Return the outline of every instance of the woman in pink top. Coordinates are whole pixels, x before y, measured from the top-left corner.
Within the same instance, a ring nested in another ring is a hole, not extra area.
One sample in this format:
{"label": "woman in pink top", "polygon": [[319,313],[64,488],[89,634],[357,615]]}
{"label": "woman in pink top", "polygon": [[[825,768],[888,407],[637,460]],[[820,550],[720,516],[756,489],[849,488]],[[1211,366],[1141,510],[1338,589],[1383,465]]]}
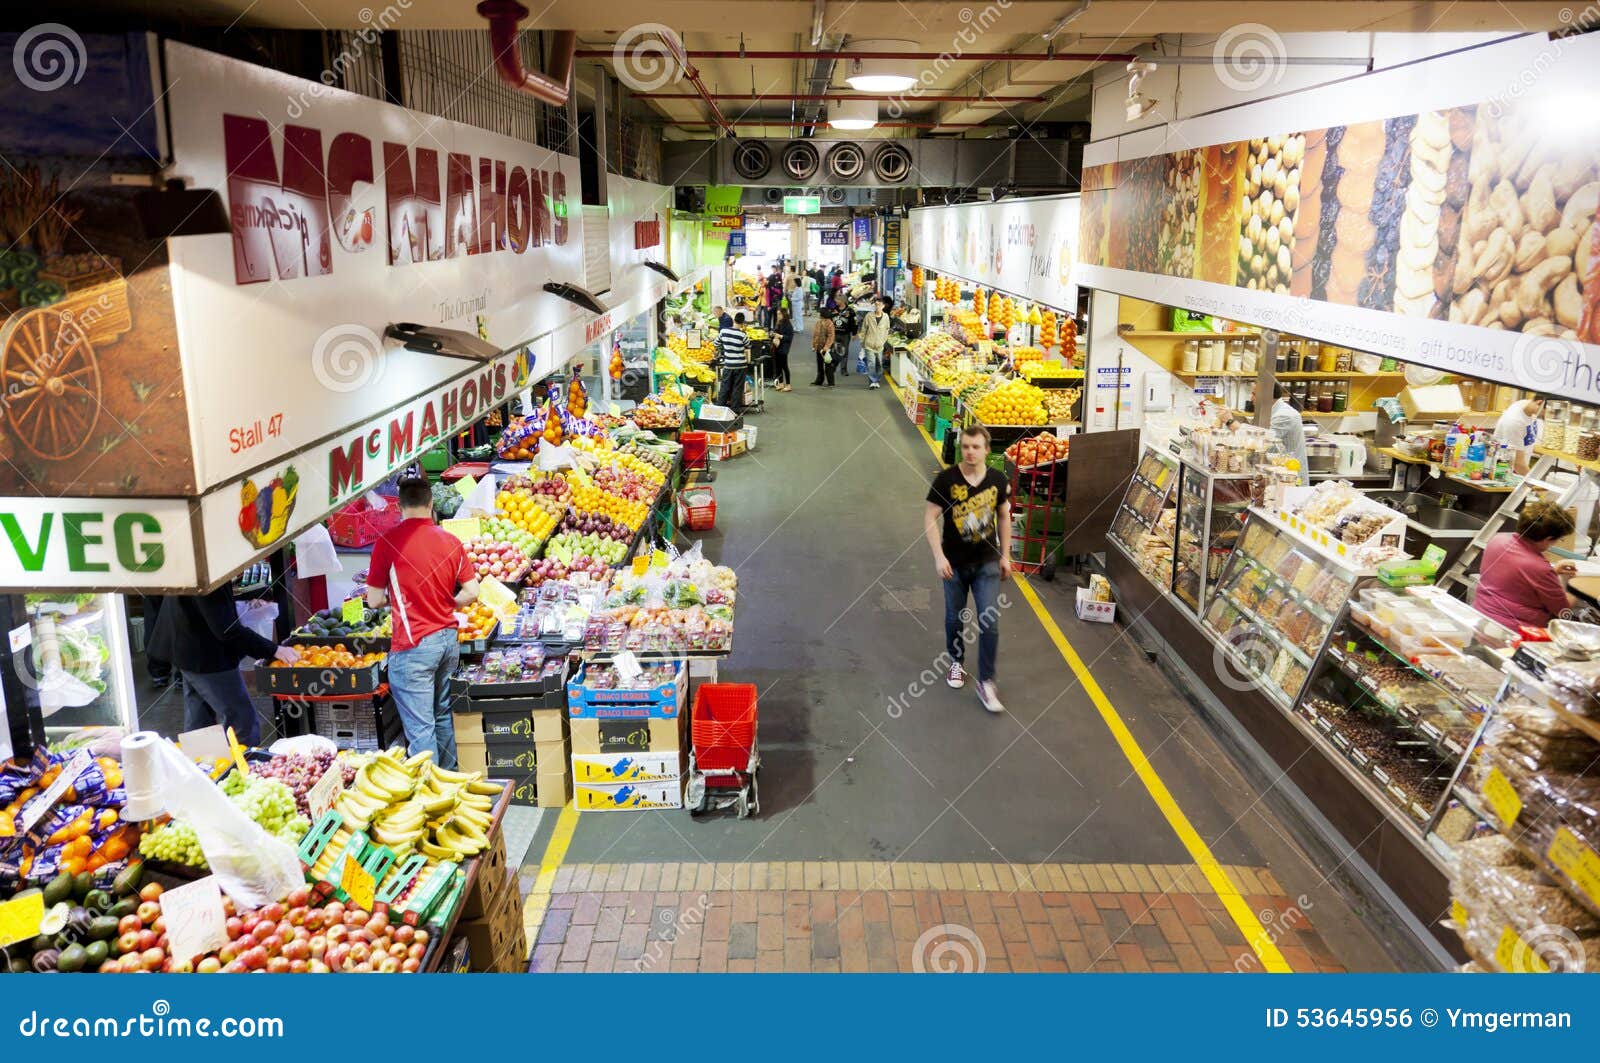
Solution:
{"label": "woman in pink top", "polygon": [[1480,579],[1473,605],[1479,612],[1513,629],[1522,625],[1543,626],[1576,603],[1564,586],[1563,579],[1576,573],[1576,564],[1567,560],[1552,565],[1543,555],[1555,542],[1575,530],[1571,516],[1562,508],[1552,502],[1534,501],[1525,505],[1518,517],[1517,532],[1495,535],[1485,548],[1480,567]]}

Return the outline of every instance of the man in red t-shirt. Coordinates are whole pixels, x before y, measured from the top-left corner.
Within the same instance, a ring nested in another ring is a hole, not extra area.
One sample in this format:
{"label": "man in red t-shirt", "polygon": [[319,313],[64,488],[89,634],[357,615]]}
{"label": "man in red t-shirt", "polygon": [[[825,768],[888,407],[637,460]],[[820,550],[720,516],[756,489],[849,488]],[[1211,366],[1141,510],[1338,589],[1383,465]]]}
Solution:
{"label": "man in red t-shirt", "polygon": [[448,681],[459,665],[460,654],[454,610],[477,599],[480,585],[460,539],[434,524],[431,489],[427,479],[405,479],[398,486],[402,523],[381,538],[372,551],[365,599],[370,606],[392,605],[392,648],[388,658],[388,681],[404,726],[410,754],[431,751],[441,768],[455,769],[457,760]]}

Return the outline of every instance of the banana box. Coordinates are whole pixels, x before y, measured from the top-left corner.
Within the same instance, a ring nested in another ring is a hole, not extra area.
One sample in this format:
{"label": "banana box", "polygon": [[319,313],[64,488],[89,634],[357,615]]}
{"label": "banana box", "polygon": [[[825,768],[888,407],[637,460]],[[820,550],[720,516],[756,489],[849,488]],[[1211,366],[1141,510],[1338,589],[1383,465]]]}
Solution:
{"label": "banana box", "polygon": [[613,754],[574,754],[571,759],[573,780],[577,784],[600,783],[606,784],[674,781],[681,777],[686,767],[684,755],[681,751],[663,752],[629,752]]}
{"label": "banana box", "polygon": [[672,780],[614,784],[581,783],[574,786],[574,805],[580,811],[627,811],[681,808],[683,803],[683,781],[681,776]]}
{"label": "banana box", "polygon": [[684,713],[675,718],[625,719],[576,719],[571,724],[572,752],[586,754],[610,754],[632,752],[674,752],[686,746],[688,714]]}

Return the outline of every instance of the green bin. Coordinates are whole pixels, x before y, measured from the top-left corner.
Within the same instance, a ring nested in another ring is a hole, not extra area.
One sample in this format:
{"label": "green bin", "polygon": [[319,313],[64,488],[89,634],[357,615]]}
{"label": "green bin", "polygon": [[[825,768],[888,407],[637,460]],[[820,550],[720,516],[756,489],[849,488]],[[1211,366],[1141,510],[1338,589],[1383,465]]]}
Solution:
{"label": "green bin", "polygon": [[948,422],[954,419],[955,404],[952,396],[948,395],[943,395],[938,398],[937,412],[938,416]]}
{"label": "green bin", "polygon": [[932,437],[936,443],[942,443],[946,436],[951,426],[951,420],[943,416],[939,416],[934,419]]}
{"label": "green bin", "polygon": [[936,410],[930,405],[924,411],[922,422],[925,430],[931,434],[934,432],[936,417]]}
{"label": "green bin", "polygon": [[442,445],[425,452],[418,461],[425,472],[438,473],[446,469],[453,463],[448,448]]}

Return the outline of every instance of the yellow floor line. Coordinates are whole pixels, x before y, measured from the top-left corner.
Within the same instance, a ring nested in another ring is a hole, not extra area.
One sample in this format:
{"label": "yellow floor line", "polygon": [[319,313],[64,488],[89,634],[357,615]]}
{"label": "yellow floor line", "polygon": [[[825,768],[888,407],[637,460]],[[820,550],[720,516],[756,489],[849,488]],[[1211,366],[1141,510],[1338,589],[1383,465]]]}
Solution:
{"label": "yellow floor line", "polygon": [[[1024,576],[1017,575],[1017,584],[1053,643],[1085,689],[1122,752],[1178,838],[1201,871],[1267,972],[1284,973],[1293,971],[1253,911],[1229,879],[1219,862],[1184,814],[1120,716]],[[942,466],[942,451],[919,422],[916,429]],[[900,389],[890,380],[891,391],[900,399]]]}
{"label": "yellow floor line", "polygon": [[525,927],[536,930],[548,905],[555,877],[564,860],[574,834],[578,819],[578,814],[574,805],[570,803],[562,808],[542,857],[538,874],[524,906],[523,921]]}

